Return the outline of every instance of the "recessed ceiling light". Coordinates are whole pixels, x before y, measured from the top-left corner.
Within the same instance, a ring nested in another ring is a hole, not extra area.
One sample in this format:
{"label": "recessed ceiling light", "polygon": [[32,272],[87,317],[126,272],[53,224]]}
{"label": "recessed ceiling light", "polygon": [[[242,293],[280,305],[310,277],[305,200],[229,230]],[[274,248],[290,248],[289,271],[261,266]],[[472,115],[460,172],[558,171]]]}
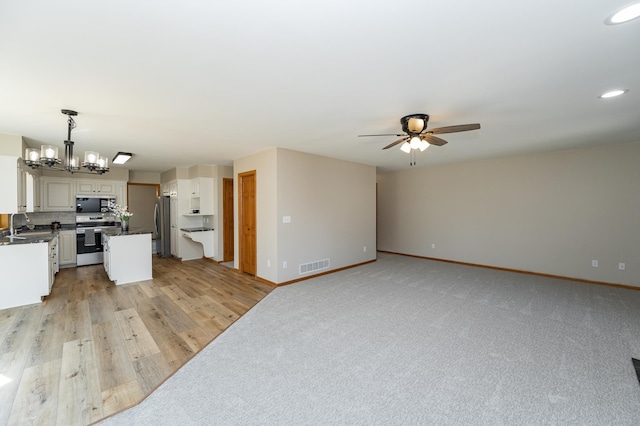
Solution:
{"label": "recessed ceiling light", "polygon": [[628,92],[630,90],[626,89],[615,89],[617,90],[612,90],[605,93],[598,97],[604,99],[616,97],[624,94]]}
{"label": "recessed ceiling light", "polygon": [[114,164],[123,164],[127,162],[132,156],[132,154],[130,153],[118,152],[111,162]]}
{"label": "recessed ceiling light", "polygon": [[636,3],[627,6],[621,9],[610,16],[605,20],[605,24],[614,25],[624,23],[640,17],[640,3]]}

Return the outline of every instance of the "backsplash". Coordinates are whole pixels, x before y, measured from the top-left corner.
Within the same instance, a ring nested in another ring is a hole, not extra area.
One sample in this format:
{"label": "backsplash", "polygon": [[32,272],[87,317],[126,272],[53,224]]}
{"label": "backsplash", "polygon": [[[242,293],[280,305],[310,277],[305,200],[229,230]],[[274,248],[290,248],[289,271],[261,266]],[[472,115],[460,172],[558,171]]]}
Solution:
{"label": "backsplash", "polygon": [[[33,225],[49,225],[53,222],[59,222],[62,224],[76,224],[76,212],[32,212],[34,213],[27,213]],[[15,214],[14,219],[14,226],[18,227],[26,225],[26,217],[22,214]]]}

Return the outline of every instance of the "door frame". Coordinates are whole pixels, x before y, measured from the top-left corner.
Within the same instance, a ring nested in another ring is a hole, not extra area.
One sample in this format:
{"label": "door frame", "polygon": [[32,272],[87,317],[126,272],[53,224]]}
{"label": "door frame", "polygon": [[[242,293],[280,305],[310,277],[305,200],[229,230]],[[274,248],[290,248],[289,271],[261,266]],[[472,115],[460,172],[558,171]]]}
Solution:
{"label": "door frame", "polygon": [[[223,206],[222,210],[223,214],[222,226],[223,246],[222,262],[234,261],[234,224],[233,205],[234,203],[233,178],[223,178],[223,194],[222,198],[223,202]],[[231,221],[230,226],[231,232],[227,232],[229,225],[228,221]],[[231,198],[230,206],[228,201],[227,201],[229,194]],[[229,181],[231,184],[231,188],[228,187]]]}
{"label": "door frame", "polygon": [[[256,170],[238,173],[238,222],[239,222],[238,226],[239,234],[238,232],[239,254],[238,265],[240,273],[248,273],[257,276],[257,207],[255,201],[257,197],[257,175]],[[243,267],[243,261],[246,249],[242,235],[244,224],[244,208],[252,208],[244,205],[243,192],[243,179],[253,175],[254,181],[254,205],[252,206],[256,218],[256,222],[254,228],[254,235],[255,235],[253,243],[254,250],[253,255],[255,267],[256,271],[245,271]]]}

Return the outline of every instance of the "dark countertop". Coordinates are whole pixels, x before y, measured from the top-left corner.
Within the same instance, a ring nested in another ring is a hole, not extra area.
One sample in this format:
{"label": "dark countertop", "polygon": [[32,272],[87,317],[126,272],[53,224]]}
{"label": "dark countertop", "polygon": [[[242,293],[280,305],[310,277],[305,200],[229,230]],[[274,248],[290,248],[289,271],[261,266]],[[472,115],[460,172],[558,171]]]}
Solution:
{"label": "dark countertop", "polygon": [[127,231],[122,231],[121,227],[114,230],[102,230],[103,234],[110,237],[120,236],[135,235],[148,234],[152,234],[153,231],[143,228],[131,228]]}
{"label": "dark countertop", "polygon": [[18,235],[18,237],[25,237],[23,238],[18,238],[4,237],[0,239],[0,246],[11,245],[29,244],[40,243],[47,243],[57,236],[57,234],[41,235],[42,234],[28,236],[30,235],[27,232],[26,234]]}
{"label": "dark countertop", "polygon": [[193,228],[180,228],[181,231],[192,232],[212,231],[214,230],[213,228],[197,227]]}
{"label": "dark countertop", "polygon": [[[48,242],[56,236],[57,236],[59,231],[75,231],[77,225],[73,224],[63,224],[60,228],[55,230],[51,228],[51,225],[37,225],[30,231],[25,225],[16,229],[16,233],[14,238],[11,238],[7,235],[0,238],[0,245],[30,244]],[[23,237],[21,238],[15,238],[16,237]]]}
{"label": "dark countertop", "polygon": [[60,228],[56,230],[52,229],[51,225],[36,225],[33,230],[29,230],[26,226],[23,226],[15,229],[17,233],[41,232],[48,231],[66,231],[71,230],[76,231],[76,224],[74,223],[72,224],[61,224]]}

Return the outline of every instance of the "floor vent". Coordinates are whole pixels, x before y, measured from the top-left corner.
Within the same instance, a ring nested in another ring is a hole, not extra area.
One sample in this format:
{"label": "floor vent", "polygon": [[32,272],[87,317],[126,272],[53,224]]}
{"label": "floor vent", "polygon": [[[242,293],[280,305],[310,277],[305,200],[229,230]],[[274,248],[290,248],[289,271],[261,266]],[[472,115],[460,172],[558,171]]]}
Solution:
{"label": "floor vent", "polygon": [[299,271],[300,275],[315,272],[321,270],[328,269],[330,266],[330,259],[324,259],[322,260],[302,264],[301,263],[299,267]]}

